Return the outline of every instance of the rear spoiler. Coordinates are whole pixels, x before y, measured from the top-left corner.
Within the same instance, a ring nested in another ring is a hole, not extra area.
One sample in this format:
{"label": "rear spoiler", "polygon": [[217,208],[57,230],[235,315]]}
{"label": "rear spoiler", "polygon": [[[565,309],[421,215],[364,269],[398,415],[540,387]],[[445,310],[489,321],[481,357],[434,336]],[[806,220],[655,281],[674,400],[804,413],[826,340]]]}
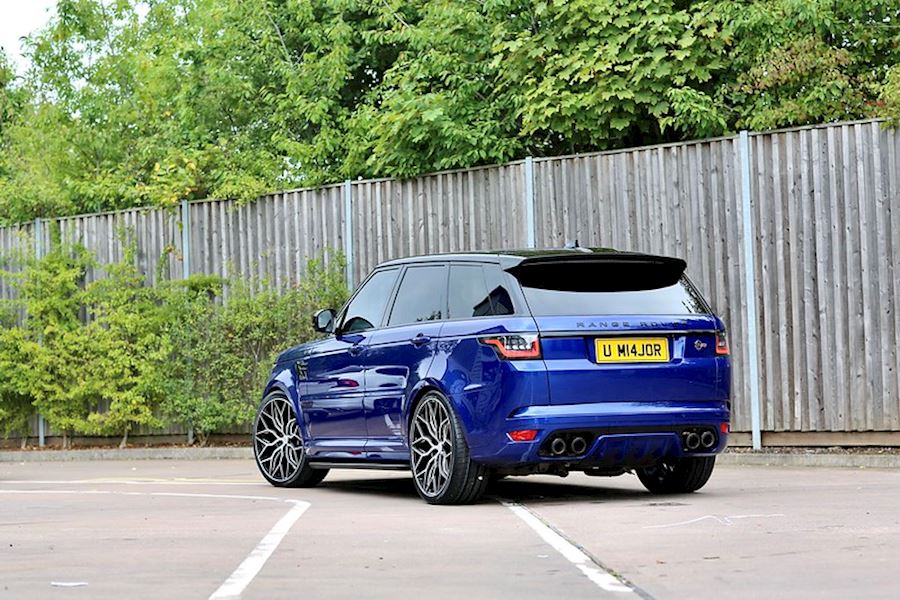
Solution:
{"label": "rear spoiler", "polygon": [[604,292],[653,290],[674,285],[681,279],[687,264],[683,259],[645,254],[609,252],[605,253],[568,253],[528,257],[505,269],[516,278],[523,287],[576,292]]}

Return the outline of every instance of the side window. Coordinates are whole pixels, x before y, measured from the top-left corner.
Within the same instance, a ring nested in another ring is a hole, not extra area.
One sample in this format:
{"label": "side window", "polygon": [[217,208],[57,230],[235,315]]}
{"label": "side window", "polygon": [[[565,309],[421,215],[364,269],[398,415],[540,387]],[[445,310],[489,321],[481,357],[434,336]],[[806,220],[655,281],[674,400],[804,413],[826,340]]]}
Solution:
{"label": "side window", "polygon": [[375,273],[362,287],[347,307],[341,329],[342,333],[362,332],[379,326],[385,311],[392,290],[400,269],[391,269]]}
{"label": "side window", "polygon": [[484,271],[488,292],[488,296],[492,315],[511,315],[515,313],[515,309],[510,292],[507,288],[509,285],[510,276],[500,269],[499,265],[494,264],[484,265]]}
{"label": "side window", "polygon": [[390,326],[420,322],[438,320],[445,318],[446,292],[447,271],[445,265],[430,265],[408,267],[401,282],[388,324]]}
{"label": "side window", "polygon": [[449,279],[449,317],[453,319],[483,316],[494,314],[492,308],[484,275],[483,267],[479,265],[451,265]]}

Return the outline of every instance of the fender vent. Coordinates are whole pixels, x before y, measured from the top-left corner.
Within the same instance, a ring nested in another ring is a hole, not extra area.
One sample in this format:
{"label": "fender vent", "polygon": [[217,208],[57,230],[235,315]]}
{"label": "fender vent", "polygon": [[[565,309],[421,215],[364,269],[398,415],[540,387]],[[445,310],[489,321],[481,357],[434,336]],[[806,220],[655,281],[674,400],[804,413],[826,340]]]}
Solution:
{"label": "fender vent", "polygon": [[302,361],[297,361],[295,364],[295,369],[296,375],[299,380],[306,380],[308,377],[308,370],[306,362]]}

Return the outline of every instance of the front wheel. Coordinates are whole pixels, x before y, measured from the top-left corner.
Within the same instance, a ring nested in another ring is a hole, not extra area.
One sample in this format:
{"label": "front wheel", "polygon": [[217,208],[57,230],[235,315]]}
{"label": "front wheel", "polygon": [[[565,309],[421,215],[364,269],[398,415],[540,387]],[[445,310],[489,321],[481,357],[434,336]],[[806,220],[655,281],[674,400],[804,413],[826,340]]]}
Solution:
{"label": "front wheel", "polygon": [[448,401],[438,392],[428,392],[416,406],[411,421],[410,432],[411,468],[416,489],[420,496],[430,504],[466,504],[474,502],[484,493],[489,481],[489,470],[471,460],[461,426]]}
{"label": "front wheel", "polygon": [[253,444],[255,457],[258,468],[267,481],[276,487],[311,487],[321,482],[328,473],[328,469],[313,469],[309,466],[297,418],[292,404],[287,397],[278,392],[273,392],[265,397],[258,410],[253,426]]}
{"label": "front wheel", "polygon": [[649,492],[656,494],[667,494],[690,493],[702,488],[710,478],[715,464],[715,456],[708,457],[686,457],[674,459],[663,459],[652,467],[640,468],[636,470],[637,476]]}

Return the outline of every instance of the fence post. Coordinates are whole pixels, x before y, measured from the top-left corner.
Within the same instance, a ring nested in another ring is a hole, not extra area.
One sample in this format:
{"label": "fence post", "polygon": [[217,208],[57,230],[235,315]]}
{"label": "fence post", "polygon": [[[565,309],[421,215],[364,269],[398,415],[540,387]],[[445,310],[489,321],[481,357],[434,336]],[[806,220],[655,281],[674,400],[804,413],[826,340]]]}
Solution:
{"label": "fence post", "polygon": [[534,168],[533,157],[527,156],[524,163],[525,191],[526,236],[527,247],[533,249],[536,245],[535,202],[534,187]]}
{"label": "fence post", "polygon": [[[42,221],[40,218],[36,218],[33,226],[34,228],[35,258],[39,260],[43,258],[44,250]],[[45,420],[42,414],[38,413],[38,443],[41,448],[45,447]]]}
{"label": "fence post", "polygon": [[[190,276],[190,209],[188,201],[184,198],[181,202],[180,210],[181,214],[182,259],[182,278],[187,280]],[[189,426],[187,433],[187,444],[191,446],[194,442],[194,431],[192,426]]]}
{"label": "fence post", "polygon": [[188,279],[190,275],[190,210],[188,200],[181,200],[181,217],[182,257],[182,279]]}
{"label": "fence post", "polygon": [[755,238],[751,208],[750,177],[750,148],[748,131],[743,130],[739,132],[739,143],[743,232],[743,249],[745,268],[745,286],[747,298],[747,330],[751,416],[752,446],[755,450],[761,449],[760,394],[758,343],[758,328],[756,299],[754,242]]}
{"label": "fence post", "polygon": [[344,251],[346,263],[346,279],[348,290],[353,291],[354,281],[353,230],[352,203],[352,182],[348,178],[343,185],[344,217]]}

